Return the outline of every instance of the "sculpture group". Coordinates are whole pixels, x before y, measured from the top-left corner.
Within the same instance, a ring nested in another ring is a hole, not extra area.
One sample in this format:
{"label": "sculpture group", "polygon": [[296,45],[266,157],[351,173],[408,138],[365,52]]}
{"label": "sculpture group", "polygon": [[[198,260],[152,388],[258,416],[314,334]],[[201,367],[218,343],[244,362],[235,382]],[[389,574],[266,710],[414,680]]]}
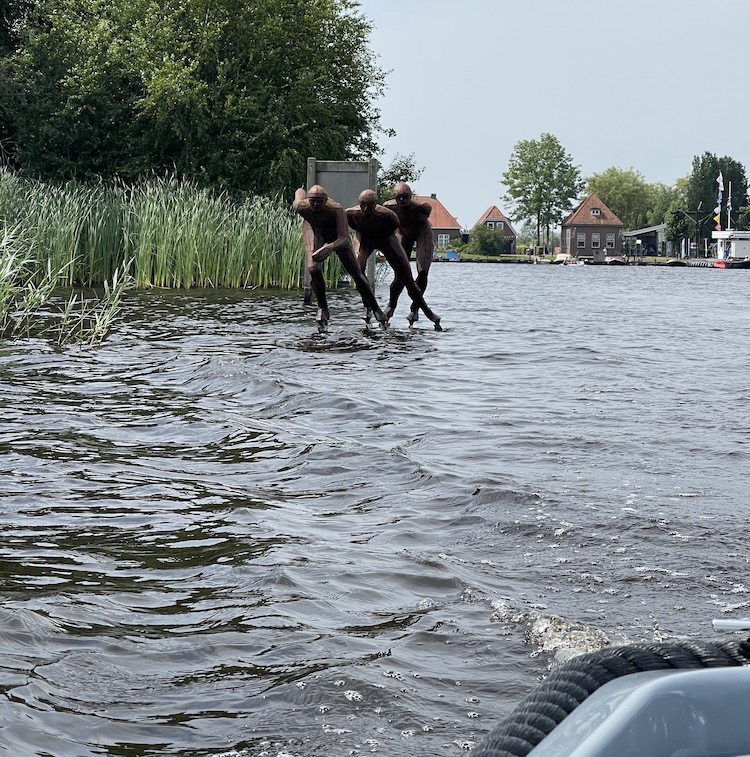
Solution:
{"label": "sculpture group", "polygon": [[[423,295],[427,285],[429,269],[433,254],[432,231],[428,220],[431,210],[430,204],[417,202],[407,184],[400,182],[393,188],[394,197],[383,205],[378,204],[375,192],[368,189],[359,194],[359,204],[346,209],[331,199],[323,187],[317,184],[306,191],[302,188],[296,190],[293,208],[303,219],[302,229],[307,269],[318,306],[316,321],[321,332],[326,330],[330,317],[322,268],[323,260],[335,252],[357,287],[364,305],[364,318],[367,323],[374,317],[384,329],[395,311],[400,293],[405,287],[412,301],[408,319],[411,325],[418,319],[420,309],[434,325],[435,330],[441,331],[440,318],[426,304]],[[384,312],[379,306],[365,274],[368,257],[376,250],[381,251],[394,271],[394,279],[390,287],[389,302]],[[412,277],[409,255],[416,246],[417,280]],[[349,227],[355,232],[353,242],[349,234]]]}

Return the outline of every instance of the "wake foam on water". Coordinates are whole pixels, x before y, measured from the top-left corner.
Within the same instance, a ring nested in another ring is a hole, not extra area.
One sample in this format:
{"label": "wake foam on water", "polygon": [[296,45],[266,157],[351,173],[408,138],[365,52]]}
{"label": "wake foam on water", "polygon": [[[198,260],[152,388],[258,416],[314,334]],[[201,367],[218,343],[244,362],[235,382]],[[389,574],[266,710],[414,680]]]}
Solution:
{"label": "wake foam on water", "polygon": [[528,611],[517,611],[505,601],[497,600],[491,603],[493,608],[492,621],[509,624],[515,626],[524,627],[527,643],[535,648],[531,656],[546,655],[550,657],[552,668],[557,667],[573,657],[585,653],[599,650],[613,643],[607,635],[598,629],[585,624],[567,620],[558,616]]}

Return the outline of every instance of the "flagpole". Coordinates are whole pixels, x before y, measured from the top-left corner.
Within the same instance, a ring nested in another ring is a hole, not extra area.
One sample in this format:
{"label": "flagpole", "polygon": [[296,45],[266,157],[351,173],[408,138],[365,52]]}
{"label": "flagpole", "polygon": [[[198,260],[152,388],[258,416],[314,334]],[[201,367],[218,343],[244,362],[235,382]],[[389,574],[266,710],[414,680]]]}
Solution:
{"label": "flagpole", "polygon": [[727,210],[727,221],[726,230],[731,230],[731,212],[732,206],[731,201],[732,189],[732,185],[731,180],[728,185],[728,196],[726,208]]}

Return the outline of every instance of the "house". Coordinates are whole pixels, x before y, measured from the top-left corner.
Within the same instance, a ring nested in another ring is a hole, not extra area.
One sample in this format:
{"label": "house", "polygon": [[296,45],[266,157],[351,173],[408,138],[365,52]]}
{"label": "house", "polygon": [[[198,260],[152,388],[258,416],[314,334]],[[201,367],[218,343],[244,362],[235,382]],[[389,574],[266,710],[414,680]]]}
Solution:
{"label": "house", "polygon": [[516,241],[517,235],[508,218],[494,205],[491,205],[479,219],[472,228],[472,231],[481,225],[493,230],[502,232],[507,242],[509,241],[507,252],[510,254],[516,254]]}
{"label": "house", "polygon": [[594,194],[589,194],[561,224],[561,253],[570,255],[578,259],[595,263],[604,263],[607,256],[619,255],[622,247],[622,221]]}
{"label": "house", "polygon": [[441,202],[437,198],[435,193],[428,196],[415,196],[414,200],[419,203],[429,203],[432,209],[429,220],[433,230],[433,242],[436,250],[444,250],[452,239],[461,237],[461,226],[453,215],[451,215]]}

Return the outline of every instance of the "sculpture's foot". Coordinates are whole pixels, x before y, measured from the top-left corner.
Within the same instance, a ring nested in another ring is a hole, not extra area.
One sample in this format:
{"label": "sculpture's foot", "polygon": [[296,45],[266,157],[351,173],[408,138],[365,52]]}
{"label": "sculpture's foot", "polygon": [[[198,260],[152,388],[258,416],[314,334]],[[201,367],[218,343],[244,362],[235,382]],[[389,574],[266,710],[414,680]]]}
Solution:
{"label": "sculpture's foot", "polygon": [[395,306],[390,304],[386,307],[386,308],[384,312],[386,319],[386,320],[390,320],[392,317],[395,311]]}
{"label": "sculpture's foot", "polygon": [[365,307],[362,316],[364,321],[369,325],[371,321],[373,315],[371,310],[369,307]]}
{"label": "sculpture's foot", "polygon": [[419,312],[417,311],[413,311],[412,309],[407,317],[407,319],[411,327],[419,318]]}
{"label": "sculpture's foot", "polygon": [[443,329],[440,322],[440,317],[436,316],[434,320],[433,319],[434,329],[436,331],[443,331]]}
{"label": "sculpture's foot", "polygon": [[387,330],[388,326],[388,318],[385,312],[381,311],[377,311],[375,315],[380,325],[383,330]]}
{"label": "sculpture's foot", "polygon": [[330,316],[327,308],[319,308],[317,312],[316,319],[317,326],[320,333],[326,332]]}

